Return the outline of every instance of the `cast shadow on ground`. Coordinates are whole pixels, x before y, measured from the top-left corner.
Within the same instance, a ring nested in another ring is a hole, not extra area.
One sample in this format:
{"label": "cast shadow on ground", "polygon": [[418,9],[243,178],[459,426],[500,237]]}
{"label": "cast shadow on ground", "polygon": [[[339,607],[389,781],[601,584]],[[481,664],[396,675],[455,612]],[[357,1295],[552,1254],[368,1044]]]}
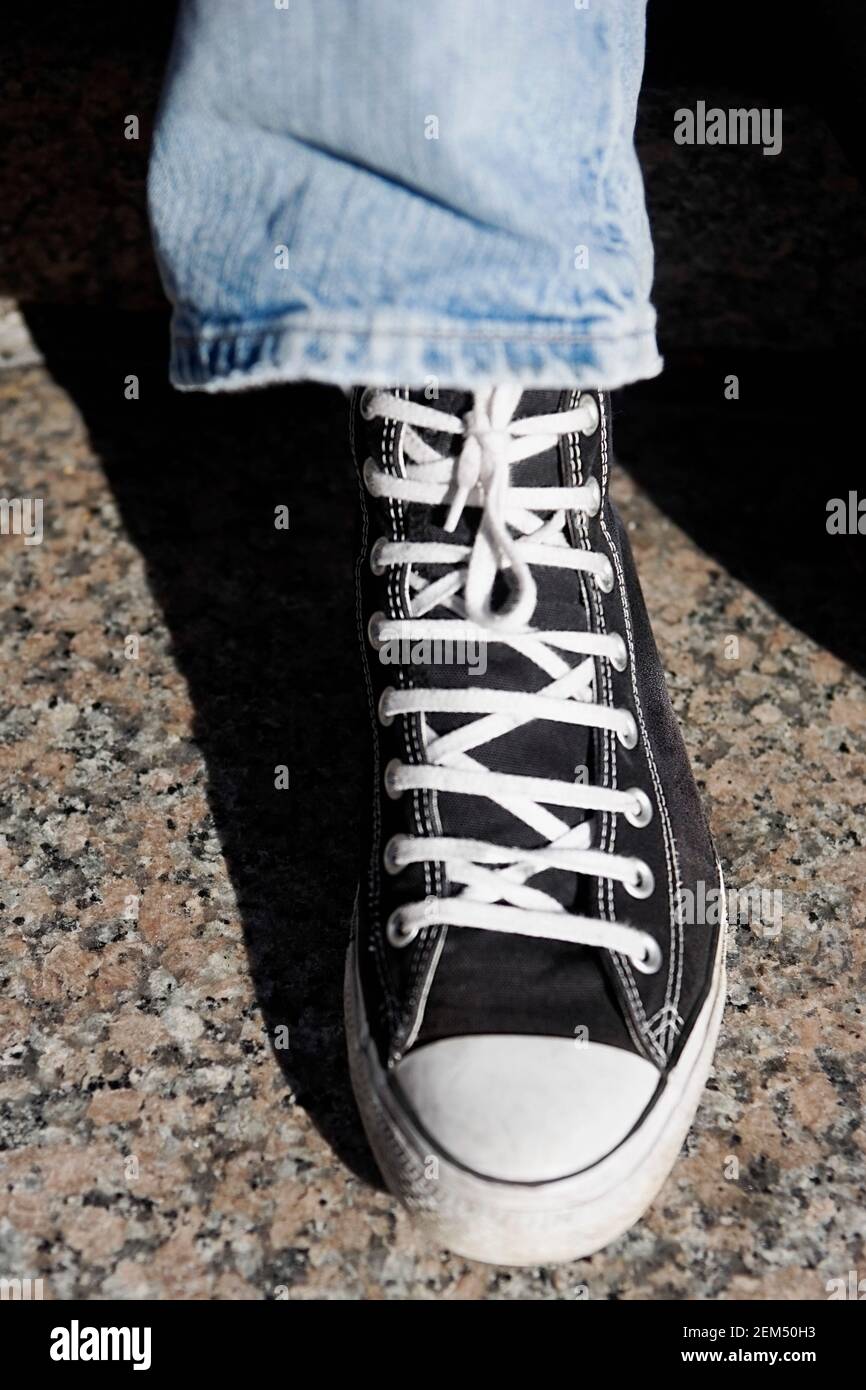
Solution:
{"label": "cast shadow on ground", "polygon": [[[828,501],[858,489],[866,499],[862,470],[851,444],[857,437],[862,349],[829,353],[723,352],[679,358],[669,352],[663,376],[617,393],[614,438],[617,456],[660,508],[729,573],[764,598],[779,615],[859,671],[866,672],[866,633],[861,600],[866,588],[866,536],[828,533]],[[725,398],[726,382],[735,375],[738,398]]]}
{"label": "cast shadow on ground", "polygon": [[[295,1094],[329,1144],[360,1176],[376,1179],[349,1086],[342,1021],[343,964],[357,876],[369,725],[353,606],[357,486],[348,450],[346,398],[337,390],[307,384],[217,397],[173,392],[166,383],[165,320],[68,310],[32,311],[27,321],[50,370],[80,410],[132,541],[144,557],[151,589],[164,617],[195,711],[194,735],[207,765],[209,803],[242,919],[254,986],[271,1040],[278,1025],[289,1024],[290,1048],[274,1052]],[[129,373],[139,376],[140,400],[124,401],[122,381]],[[274,508],[290,507],[290,531],[275,529]],[[290,790],[276,791],[274,768],[288,766]]]}

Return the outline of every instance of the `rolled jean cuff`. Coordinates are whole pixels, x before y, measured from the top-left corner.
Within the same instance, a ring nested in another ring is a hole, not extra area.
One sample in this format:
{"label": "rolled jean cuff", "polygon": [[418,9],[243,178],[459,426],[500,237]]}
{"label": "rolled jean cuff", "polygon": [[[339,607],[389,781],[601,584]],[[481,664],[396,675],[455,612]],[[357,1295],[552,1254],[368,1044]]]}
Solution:
{"label": "rolled jean cuff", "polygon": [[510,382],[529,388],[614,388],[659,374],[662,367],[652,324],[638,327],[631,323],[585,328],[578,324],[527,324],[475,321],[470,324],[445,320],[433,323],[402,318],[399,324],[375,318],[369,322],[321,320],[306,315],[258,324],[197,325],[177,311],[172,330],[171,383],[180,390],[231,391],[296,380],[313,380],[345,387],[360,384],[406,386],[419,389],[434,384],[470,389]]}

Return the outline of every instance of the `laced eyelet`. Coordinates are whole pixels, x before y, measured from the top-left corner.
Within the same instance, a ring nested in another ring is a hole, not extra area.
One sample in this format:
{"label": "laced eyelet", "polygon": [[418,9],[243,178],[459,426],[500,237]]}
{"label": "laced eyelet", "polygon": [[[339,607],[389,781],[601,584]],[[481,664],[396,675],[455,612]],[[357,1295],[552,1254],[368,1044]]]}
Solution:
{"label": "laced eyelet", "polygon": [[370,618],[367,627],[367,634],[368,640],[373,649],[377,651],[381,650],[383,642],[378,630],[386,620],[385,614],[380,611],[376,611]]}
{"label": "laced eyelet", "polygon": [[607,594],[611,592],[614,586],[615,578],[613,567],[610,561],[605,556],[606,562],[606,568],[595,576],[597,586],[603,593]]}
{"label": "laced eyelet", "polygon": [[419,921],[407,923],[405,914],[399,907],[389,916],[386,927],[386,936],[390,944],[397,949],[401,949],[409,945],[417,937],[423,923]]}
{"label": "laced eyelet", "polygon": [[591,411],[591,418],[590,423],[583,427],[579,432],[587,437],[592,435],[597,431],[600,421],[600,415],[599,406],[595,396],[589,393],[582,393],[578,403],[579,407],[590,407]]}
{"label": "laced eyelet", "polygon": [[651,896],[655,887],[653,874],[647,865],[637,861],[633,878],[624,882],[624,886],[629,895],[637,899],[645,899]]}
{"label": "laced eyelet", "polygon": [[641,788],[629,788],[626,794],[634,798],[637,804],[635,811],[625,811],[624,814],[627,821],[634,827],[643,828],[651,822],[653,815],[653,806],[648,796]]}
{"label": "laced eyelet", "polygon": [[616,633],[610,636],[615,639],[617,646],[617,651],[616,655],[611,655],[610,660],[612,665],[616,671],[622,672],[626,669],[628,662],[628,651],[624,640],[620,634]]}
{"label": "laced eyelet", "polygon": [[369,556],[369,563],[373,574],[379,576],[383,575],[388,567],[382,560],[382,554],[384,549],[388,542],[385,537],[379,537],[372,545]]}
{"label": "laced eyelet", "polygon": [[661,949],[656,940],[645,933],[645,947],[644,956],[638,960],[633,960],[633,964],[638,971],[644,974],[655,974],[661,966],[663,958]]}
{"label": "laced eyelet", "polygon": [[371,399],[376,393],[375,388],[369,387],[364,389],[361,395],[359,406],[360,413],[365,420],[370,420],[374,417],[369,408]]}
{"label": "laced eyelet", "polygon": [[393,722],[394,716],[388,713],[385,707],[389,697],[396,693],[394,687],[388,686],[383,689],[378,702],[377,715],[380,723],[385,727],[390,726]]}
{"label": "laced eyelet", "polygon": [[386,766],[383,776],[385,790],[390,799],[397,800],[402,796],[402,791],[394,785],[394,781],[396,774],[401,770],[401,762],[397,759],[392,759]]}
{"label": "laced eyelet", "polygon": [[597,516],[601,509],[601,489],[597,478],[591,477],[585,486],[592,494],[592,501],[589,507],[586,508],[586,515],[592,518]]}
{"label": "laced eyelet", "polygon": [[636,722],[631,714],[627,712],[628,714],[628,724],[626,728],[617,732],[617,738],[622,747],[632,751],[637,745],[638,741],[638,728]]}
{"label": "laced eyelet", "polygon": [[400,872],[404,866],[399,862],[398,853],[397,853],[402,837],[395,835],[390,838],[386,844],[383,851],[383,861],[384,867],[387,873],[394,875]]}

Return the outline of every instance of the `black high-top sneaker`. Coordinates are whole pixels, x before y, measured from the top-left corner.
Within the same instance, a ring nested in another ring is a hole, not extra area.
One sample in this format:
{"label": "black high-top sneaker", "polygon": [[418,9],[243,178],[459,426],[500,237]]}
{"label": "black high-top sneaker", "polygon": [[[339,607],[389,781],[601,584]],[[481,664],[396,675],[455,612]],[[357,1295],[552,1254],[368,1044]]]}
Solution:
{"label": "black high-top sneaker", "polygon": [[363,482],[364,532],[359,598],[375,736],[368,872],[360,889],[346,982],[348,1044],[354,1087],[371,1144],[387,1181],[439,1243],[470,1257],[510,1264],[550,1262],[589,1255],[637,1221],[671,1169],[697,1106],[712,1058],[724,1000],[724,912],[718,863],[671,706],[624,529],[608,498],[610,413],[604,393],[532,391],[501,387],[471,394],[448,391],[431,403],[415,392],[368,389],[353,399],[353,442]]}

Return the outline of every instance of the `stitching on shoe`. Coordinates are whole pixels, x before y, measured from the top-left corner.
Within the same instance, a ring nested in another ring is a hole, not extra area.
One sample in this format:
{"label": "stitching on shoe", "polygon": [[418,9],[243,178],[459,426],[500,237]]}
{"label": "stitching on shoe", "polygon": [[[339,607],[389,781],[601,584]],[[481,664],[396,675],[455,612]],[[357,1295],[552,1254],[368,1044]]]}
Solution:
{"label": "stitching on shoe", "polygon": [[[681,881],[677,848],[669,813],[644,717],[637,681],[634,658],[635,654],[630,609],[624,581],[624,574],[620,557],[605,524],[602,511],[600,522],[616,566],[618,583],[625,622],[630,658],[631,683],[648,765],[662,816],[670,909],[669,938],[671,949],[664,1003],[678,1005],[681,980],[683,944],[680,914],[675,906],[674,879],[676,884],[676,903],[679,904]],[[605,490],[608,478],[607,437],[605,419],[602,412],[602,461]],[[675,958],[677,962],[677,986],[675,999],[670,998]],[[663,1057],[670,1051],[675,1040],[675,1034],[668,1047],[663,1049]]]}
{"label": "stitching on shoe", "polygon": [[[665,1058],[664,1051],[654,1036],[646,1016],[643,1000],[637,984],[631,962],[614,954],[614,963],[629,996],[636,1004],[636,1023],[652,1055],[663,1064]],[[602,492],[605,499],[609,497],[608,449],[606,411],[600,409],[600,455],[602,466]],[[607,881],[607,893],[611,920],[617,920],[614,887],[612,881]],[[600,526],[608,542],[609,549],[613,552],[613,545],[604,522],[604,515],[602,509],[599,514]],[[617,743],[614,735],[610,735],[611,749],[615,770],[617,758]],[[630,667],[634,684],[635,663],[633,645],[630,640]],[[616,825],[612,828],[611,843],[612,849],[616,838]],[[599,605],[603,613],[603,606],[599,598]]]}
{"label": "stitching on shoe", "polygon": [[[420,963],[429,951],[429,938],[436,929],[425,928],[420,942],[413,951],[406,1001],[400,1008],[392,1046],[398,1050],[407,1031],[407,1021],[413,1010]],[[389,569],[388,582],[390,617],[400,619],[408,617],[408,579],[410,566],[406,565],[397,571],[396,567]],[[417,717],[405,714],[401,722],[405,753],[408,761],[423,763],[423,751],[419,734]],[[416,789],[412,794],[412,809],[415,833],[420,836],[423,828],[428,834],[432,834],[426,794]],[[390,421],[383,435],[383,466],[387,468],[396,467],[396,452],[402,428],[397,421]],[[389,499],[394,540],[405,541],[406,535],[404,503]],[[430,861],[424,861],[425,892],[430,896],[433,891]],[[402,666],[397,673],[401,685],[413,688],[414,683]],[[438,883],[439,867],[434,864],[434,873]]]}
{"label": "stitching on shoe", "polygon": [[[360,575],[356,588],[355,612],[362,657],[362,665],[370,715],[373,726],[374,754],[375,759],[372,803],[374,855],[381,851],[381,822],[379,776],[381,768],[381,759],[378,748],[378,726],[375,700],[370,672],[365,627],[363,620]],[[370,935],[373,947],[373,956],[390,1027],[393,1032],[397,1022],[396,1004],[385,964],[381,936],[381,887],[375,892],[379,877],[379,869],[372,865],[367,888],[368,908],[371,916]],[[361,498],[362,534],[361,565],[368,556],[369,522],[363,487],[359,476],[358,483]],[[350,446],[357,460],[357,442],[354,407],[350,411]]]}
{"label": "stitching on shoe", "polygon": [[684,1021],[681,1015],[671,1002],[662,1006],[650,1019],[650,1025],[653,1033],[660,1041],[666,1029],[671,1029],[675,1037],[681,1029]]}
{"label": "stitching on shoe", "polygon": [[[388,586],[390,617],[403,620],[407,615],[408,600],[408,565],[399,568],[389,567]],[[414,716],[406,714],[401,719],[401,729],[407,761],[420,762],[422,758]],[[389,420],[383,435],[383,465],[396,473],[396,447],[398,436],[397,421]],[[402,502],[388,498],[388,504],[391,515],[394,541],[405,541],[406,537],[404,508]],[[416,788],[411,797],[414,832],[421,835],[423,811],[420,793]],[[423,949],[423,943],[413,950],[412,967],[410,973],[408,1005],[411,1000],[418,956]],[[399,1046],[400,1037],[405,1030],[406,1004],[400,1009],[401,1016],[394,1045]],[[399,685],[413,687],[411,677],[401,665],[397,674]],[[425,862],[423,868],[426,893],[430,891],[429,863]],[[388,440],[387,459],[385,448],[386,436]]]}
{"label": "stitching on shoe", "polygon": [[[437,926],[422,928],[420,940],[413,952],[406,999],[393,1043],[395,1051],[399,1051],[420,1027],[423,1011],[432,981],[432,973],[428,966],[433,950],[447,929]],[[389,600],[392,617],[405,619],[408,615],[409,577],[410,565],[401,567],[401,586],[399,590],[394,568],[389,571]],[[421,718],[407,714],[401,719],[407,756],[419,764],[424,763],[425,751],[419,726]],[[424,829],[428,838],[434,835],[430,795],[417,789],[412,792],[412,801],[415,833],[420,837]],[[426,896],[445,892],[441,864],[425,860],[423,866]],[[398,540],[397,523],[399,518],[399,540],[406,541],[404,504],[398,500],[395,505],[389,498],[389,508],[394,519],[394,538]],[[390,421],[389,462],[394,463],[397,445],[403,428],[396,421]],[[398,678],[401,685],[414,689],[414,682],[401,665]],[[441,955],[440,950],[432,964],[433,971]],[[402,395],[408,399],[408,389],[402,388]]]}
{"label": "stitching on shoe", "polygon": [[[651,1032],[629,962],[624,962],[615,951],[610,954],[624,990],[626,1008],[625,1021],[629,1032],[639,1051],[649,1058],[659,1059],[659,1049]],[[603,758],[602,780],[605,787],[616,788],[616,740],[610,729],[602,734]],[[598,877],[597,882],[598,913],[607,920],[616,921],[612,882]],[[583,465],[578,436],[572,434],[569,438],[569,462],[572,472],[572,481],[583,486]],[[590,590],[598,632],[607,633],[603,606],[596,585],[591,585]],[[601,666],[604,703],[611,708],[613,697],[611,676],[606,663],[598,663],[595,668],[597,677]],[[606,848],[609,830],[613,830],[611,850],[615,839],[615,818],[603,811],[599,848]],[[585,514],[579,513],[578,526],[585,548],[590,549],[588,522]],[[599,391],[600,416],[604,415],[603,397]],[[581,392],[574,392],[570,405],[575,405]],[[605,882],[608,901],[605,905]]]}

